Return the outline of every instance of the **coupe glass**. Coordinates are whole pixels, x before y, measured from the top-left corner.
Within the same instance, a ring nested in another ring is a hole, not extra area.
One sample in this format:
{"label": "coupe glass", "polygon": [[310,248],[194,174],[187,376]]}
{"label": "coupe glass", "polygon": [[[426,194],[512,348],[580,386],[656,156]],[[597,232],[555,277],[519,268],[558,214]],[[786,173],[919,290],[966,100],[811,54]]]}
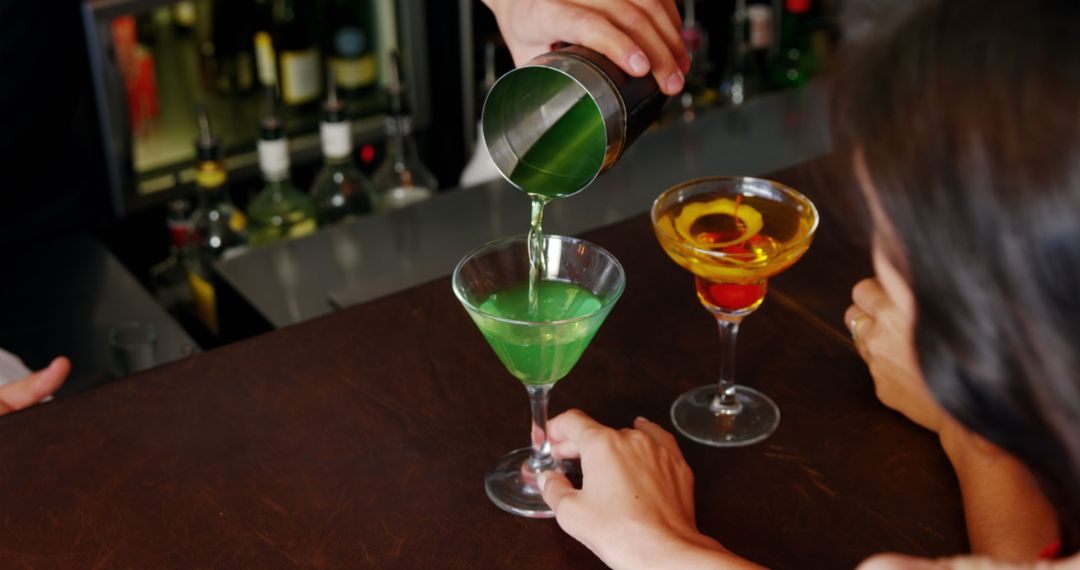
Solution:
{"label": "coupe glass", "polygon": [[768,180],[743,177],[712,177],[688,181],[667,190],[657,198],[652,207],[651,217],[655,233],[665,252],[677,263],[694,274],[698,299],[714,316],[719,326],[721,344],[719,384],[702,386],[681,395],[671,407],[671,419],[679,432],[696,442],[721,447],[750,445],[766,439],[779,426],[780,412],[775,403],[761,392],[735,383],[734,364],[736,338],[741,321],[760,306],[767,291],[767,279],[785,270],[798,260],[808,248],[818,224],[818,211],[809,199],[787,186]]}
{"label": "coupe glass", "polygon": [[553,459],[546,433],[548,399],[552,387],[572,369],[623,291],[626,279],[622,267],[609,252],[584,240],[558,236],[543,236],[542,263],[539,285],[539,313],[530,313],[528,306],[529,261],[527,240],[524,235],[496,240],[469,253],[456,266],[451,280],[454,292],[508,371],[525,385],[530,399],[532,414],[531,446],[513,451],[502,458],[486,475],[485,485],[488,497],[500,508],[517,515],[536,518],[549,518],[555,515],[543,499],[535,480],[541,471],[556,470],[567,473],[573,464]]}

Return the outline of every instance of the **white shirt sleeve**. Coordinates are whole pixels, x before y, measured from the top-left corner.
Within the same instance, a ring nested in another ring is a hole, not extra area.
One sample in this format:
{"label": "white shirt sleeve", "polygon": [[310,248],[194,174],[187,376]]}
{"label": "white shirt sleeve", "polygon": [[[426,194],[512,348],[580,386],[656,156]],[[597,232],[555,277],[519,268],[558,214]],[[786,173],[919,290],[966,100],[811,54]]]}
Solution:
{"label": "white shirt sleeve", "polygon": [[32,373],[18,357],[0,348],[0,386],[23,378]]}

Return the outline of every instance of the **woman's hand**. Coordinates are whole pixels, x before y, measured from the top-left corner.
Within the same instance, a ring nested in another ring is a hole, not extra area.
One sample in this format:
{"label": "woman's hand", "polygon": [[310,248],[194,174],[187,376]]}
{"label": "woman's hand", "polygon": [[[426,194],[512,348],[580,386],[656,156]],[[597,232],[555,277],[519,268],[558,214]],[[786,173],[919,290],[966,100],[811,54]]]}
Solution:
{"label": "woman's hand", "polygon": [[[873,257],[877,278],[861,280],[853,289],[853,304],[844,315],[860,354],[867,363],[880,401],[920,425],[937,433],[957,475],[962,493],[969,540],[973,552],[1003,560],[1018,561],[1032,560],[1039,550],[1057,538],[1057,526],[1053,510],[1041,493],[1033,477],[1020,462],[984,439],[966,429],[936,402],[925,383],[914,351],[915,302],[908,286],[877,247]],[[931,561],[897,558],[884,558],[866,563],[864,568],[982,568],[980,560]]]}
{"label": "woman's hand", "polygon": [[583,489],[576,490],[564,476],[556,472],[542,473],[540,482],[546,502],[554,509],[558,523],[569,534],[584,544],[612,568],[692,568],[726,564],[730,567],[751,566],[730,553],[714,540],[699,533],[695,524],[692,474],[673,436],[657,425],[643,418],[634,421],[635,429],[614,430],[598,423],[578,410],[569,410],[548,422],[548,433],[554,454],[562,459],[580,457],[583,474]]}
{"label": "woman's hand", "polygon": [[0,387],[0,415],[2,415],[34,405],[55,392],[63,383],[70,371],[70,361],[64,357],[58,357],[51,362],[49,366],[24,378]]}
{"label": "woman's hand", "polygon": [[690,57],[679,35],[682,21],[673,0],[483,0],[495,15],[500,29],[516,64],[521,65],[533,58],[551,50],[553,43],[564,42],[585,46],[603,54],[630,75],[641,78],[651,72],[662,91],[668,95],[678,94],[683,88],[685,74],[690,69]]}
{"label": "woman's hand", "polygon": [[[934,399],[925,384],[914,349],[913,334],[914,319],[913,302],[908,305],[904,300],[896,301],[893,297],[904,293],[889,295],[879,278],[868,278],[857,283],[852,291],[853,303],[847,310],[844,317],[859,353],[867,364],[874,382],[877,397],[883,404],[901,413],[916,423],[935,432],[940,432],[945,423],[953,421]],[[879,269],[878,274],[889,273]]]}

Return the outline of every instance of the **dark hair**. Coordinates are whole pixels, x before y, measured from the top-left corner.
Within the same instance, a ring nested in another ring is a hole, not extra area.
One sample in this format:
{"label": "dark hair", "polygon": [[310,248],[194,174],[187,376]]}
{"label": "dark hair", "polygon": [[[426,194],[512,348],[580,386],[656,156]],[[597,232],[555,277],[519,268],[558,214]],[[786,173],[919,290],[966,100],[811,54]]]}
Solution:
{"label": "dark hair", "polygon": [[946,410],[966,426],[1013,454],[1030,468],[1058,513],[1066,554],[1080,548],[1080,47],[1080,3],[1075,0],[1032,0],[1014,3],[979,0],[900,0],[889,9],[861,10],[858,2],[848,2],[859,38],[852,39],[834,93],[832,113],[838,148],[860,149],[874,194],[891,227],[885,229],[887,254],[910,284],[917,304],[915,348],[930,390]]}

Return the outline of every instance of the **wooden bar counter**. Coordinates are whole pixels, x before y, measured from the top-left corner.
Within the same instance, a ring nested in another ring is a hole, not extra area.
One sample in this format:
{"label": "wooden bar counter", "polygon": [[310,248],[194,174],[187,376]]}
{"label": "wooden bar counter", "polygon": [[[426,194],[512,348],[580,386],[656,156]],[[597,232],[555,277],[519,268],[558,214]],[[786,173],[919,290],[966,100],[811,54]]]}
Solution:
{"label": "wooden bar counter", "polygon": [[[603,564],[550,520],[529,520],[506,514],[487,501],[483,473],[505,452],[528,444],[529,412],[523,387],[506,372],[452,293],[445,278],[137,375],[80,395],[0,418],[0,488],[4,489],[0,550],[4,567],[239,568],[313,567],[434,568],[597,568]],[[782,424],[770,440],[744,449],[713,449],[679,438],[696,478],[699,527],[737,553],[775,568],[851,568],[870,554],[888,550],[928,556],[955,553],[966,548],[961,504],[954,476],[934,437],[876,402],[871,381],[841,322],[853,282],[870,273],[866,252],[849,237],[830,182],[801,167],[777,176],[814,198],[825,219],[806,258],[773,282],[764,306],[743,324],[738,347],[738,379],[769,394],[782,409]],[[639,414],[671,427],[667,409],[680,392],[715,380],[718,350],[715,324],[694,296],[691,276],[662,254],[645,215],[582,236],[614,252],[627,270],[627,290],[573,372],[552,392],[552,414],[577,406],[607,424],[626,427]]]}

